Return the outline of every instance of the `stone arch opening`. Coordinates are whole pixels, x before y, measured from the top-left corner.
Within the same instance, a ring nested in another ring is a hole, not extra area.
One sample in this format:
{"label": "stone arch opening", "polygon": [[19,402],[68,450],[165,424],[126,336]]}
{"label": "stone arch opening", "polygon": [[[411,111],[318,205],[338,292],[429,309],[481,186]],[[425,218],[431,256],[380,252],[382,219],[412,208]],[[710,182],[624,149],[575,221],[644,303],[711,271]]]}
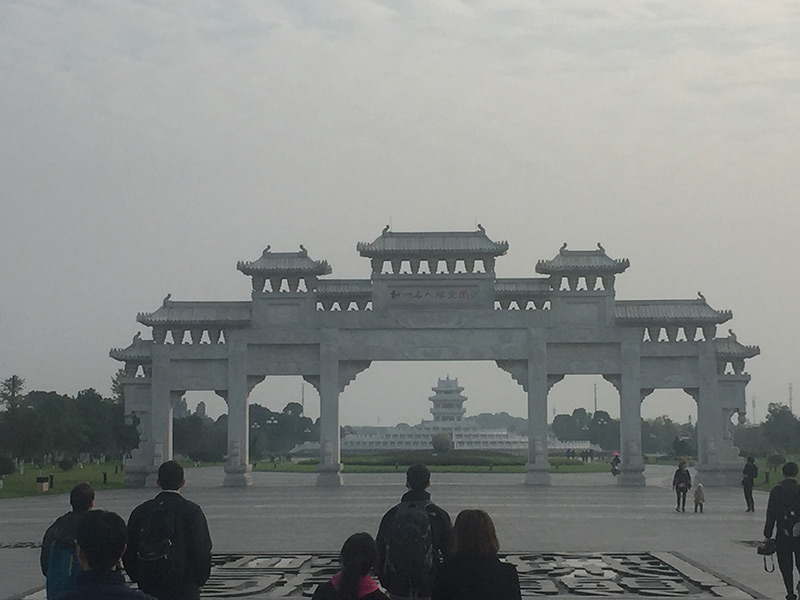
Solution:
{"label": "stone arch opening", "polygon": [[[346,433],[342,440],[342,453],[423,449],[429,449],[432,432],[444,431],[450,435],[456,449],[482,449],[507,453],[524,454],[527,449],[526,393],[491,361],[373,361],[368,369],[360,373],[345,388],[340,397],[340,425]],[[449,390],[450,386],[461,391]]]}
{"label": "stone arch opening", "polygon": [[599,375],[576,375],[566,376],[551,388],[548,397],[549,417],[550,429],[555,439],[549,446],[551,456],[563,456],[589,460],[599,460],[620,449],[620,404],[619,395],[614,386]]}
{"label": "stone arch opening", "polygon": [[657,389],[644,398],[642,404],[642,448],[644,454],[653,457],[676,456],[685,456],[693,459],[697,457],[698,448],[697,433],[698,410],[697,403],[694,398],[681,389]]}
{"label": "stone arch opening", "polygon": [[192,390],[186,392],[173,402],[172,410],[173,444],[173,457],[183,456],[197,463],[218,463],[223,461],[227,455],[228,421],[228,407],[224,400],[213,392]]}

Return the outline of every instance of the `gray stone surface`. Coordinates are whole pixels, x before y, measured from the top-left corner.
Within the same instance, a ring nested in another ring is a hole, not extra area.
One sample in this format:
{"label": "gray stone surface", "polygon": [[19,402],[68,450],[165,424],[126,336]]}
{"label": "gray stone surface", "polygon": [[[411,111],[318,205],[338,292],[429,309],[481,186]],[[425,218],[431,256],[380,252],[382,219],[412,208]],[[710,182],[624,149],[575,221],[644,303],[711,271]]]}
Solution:
{"label": "gray stone surface", "polygon": [[[674,495],[670,487],[673,467],[647,467],[647,488],[622,488],[615,485],[610,474],[553,475],[551,487],[533,487],[520,484],[518,475],[490,474],[433,474],[431,490],[434,500],[454,516],[463,508],[479,507],[488,511],[495,521],[503,551],[528,553],[557,552],[652,553],[660,557],[679,556],[714,578],[739,584],[719,587],[730,597],[737,597],[736,587],[746,587],[768,598],[782,598],[779,574],[764,574],[761,559],[746,542],[760,539],[766,494],[756,493],[756,514],[746,513],[741,490],[725,488],[707,490],[706,513],[674,513]],[[216,553],[335,552],[350,532],[364,530],[375,533],[381,516],[403,493],[403,474],[345,474],[346,487],[318,488],[315,474],[253,473],[253,486],[243,489],[220,488],[221,468],[188,469],[185,495],[201,504],[208,518]],[[6,546],[39,541],[48,524],[67,509],[67,495],[1,501],[0,506],[0,598],[4,599],[25,593],[44,584],[38,568],[38,550],[29,548],[10,549]],[[150,489],[99,491],[95,506],[128,515],[134,506],[153,495]]]}

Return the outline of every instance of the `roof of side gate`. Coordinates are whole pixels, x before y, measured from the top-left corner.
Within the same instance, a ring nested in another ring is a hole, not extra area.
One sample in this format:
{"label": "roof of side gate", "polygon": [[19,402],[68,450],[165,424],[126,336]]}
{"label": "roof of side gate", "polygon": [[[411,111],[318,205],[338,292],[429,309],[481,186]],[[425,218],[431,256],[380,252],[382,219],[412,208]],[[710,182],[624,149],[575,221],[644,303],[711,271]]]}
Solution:
{"label": "roof of side gate", "polygon": [[479,225],[477,231],[457,232],[394,232],[389,230],[387,226],[379,237],[372,242],[358,242],[357,249],[361,256],[370,257],[383,257],[417,255],[421,257],[427,255],[444,255],[448,254],[462,256],[467,255],[484,256],[482,255],[499,256],[505,254],[508,249],[508,241],[494,242],[486,234],[484,229]]}

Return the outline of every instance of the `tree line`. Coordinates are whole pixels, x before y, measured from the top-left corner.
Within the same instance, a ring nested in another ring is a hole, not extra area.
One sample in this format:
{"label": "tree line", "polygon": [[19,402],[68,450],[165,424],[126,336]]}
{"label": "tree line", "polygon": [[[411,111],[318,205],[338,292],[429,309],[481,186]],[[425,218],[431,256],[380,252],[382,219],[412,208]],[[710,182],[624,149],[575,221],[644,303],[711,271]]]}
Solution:
{"label": "tree line", "polygon": [[[10,458],[40,465],[64,461],[65,465],[81,459],[122,458],[138,445],[137,421],[124,415],[123,389],[120,380],[124,373],[119,371],[112,380],[112,394],[110,398],[104,397],[91,387],[72,396],[42,391],[26,392],[24,379],[14,374],[0,383],[0,454],[8,466]],[[304,416],[302,405],[290,401],[281,412],[276,412],[259,405],[251,405],[249,411],[251,460],[255,461],[285,454],[300,442],[319,440],[319,424]],[[201,462],[221,462],[227,453],[227,414],[215,420],[195,413],[184,415],[173,420],[173,435],[174,453]]]}
{"label": "tree line", "polygon": [[[765,421],[758,424],[731,424],[734,442],[744,456],[764,457],[800,454],[800,421],[785,404],[769,403]],[[556,415],[551,427],[557,438],[562,441],[590,441],[608,452],[620,449],[620,423],[604,411],[596,411],[593,415],[581,407],[573,411],[571,415],[563,414]],[[642,449],[645,454],[657,454],[679,456],[695,456],[697,452],[697,429],[694,423],[677,423],[664,415],[656,418],[642,420]]]}

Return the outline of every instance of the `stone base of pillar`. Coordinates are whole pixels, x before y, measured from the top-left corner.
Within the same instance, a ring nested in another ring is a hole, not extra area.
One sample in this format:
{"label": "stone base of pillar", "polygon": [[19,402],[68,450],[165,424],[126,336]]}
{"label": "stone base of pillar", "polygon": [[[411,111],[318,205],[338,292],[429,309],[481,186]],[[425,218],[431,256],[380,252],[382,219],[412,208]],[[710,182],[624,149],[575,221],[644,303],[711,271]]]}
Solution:
{"label": "stone base of pillar", "polygon": [[226,472],[222,484],[225,487],[246,487],[252,485],[252,474],[248,471],[240,471],[236,472]]}
{"label": "stone base of pillar", "polygon": [[158,468],[153,469],[148,471],[145,482],[145,486],[149,488],[158,488]]}
{"label": "stone base of pillar", "polygon": [[317,486],[324,487],[335,487],[344,485],[341,473],[342,469],[342,465],[338,463],[336,464],[326,465],[322,464],[318,466]]}
{"label": "stone base of pillar", "polygon": [[706,487],[741,487],[743,462],[742,464],[708,465],[696,465],[697,474],[695,479],[697,483],[701,483]]}
{"label": "stone base of pillar", "polygon": [[126,464],[125,471],[125,486],[132,488],[141,488],[146,486],[147,473],[146,468],[130,466]]}
{"label": "stone base of pillar", "polygon": [[643,472],[643,468],[637,469],[627,470],[623,467],[622,471],[617,477],[617,485],[627,487],[642,487],[646,485],[646,480]]}
{"label": "stone base of pillar", "polygon": [[551,486],[551,480],[549,470],[545,470],[534,464],[528,463],[526,467],[525,484],[532,486]]}

